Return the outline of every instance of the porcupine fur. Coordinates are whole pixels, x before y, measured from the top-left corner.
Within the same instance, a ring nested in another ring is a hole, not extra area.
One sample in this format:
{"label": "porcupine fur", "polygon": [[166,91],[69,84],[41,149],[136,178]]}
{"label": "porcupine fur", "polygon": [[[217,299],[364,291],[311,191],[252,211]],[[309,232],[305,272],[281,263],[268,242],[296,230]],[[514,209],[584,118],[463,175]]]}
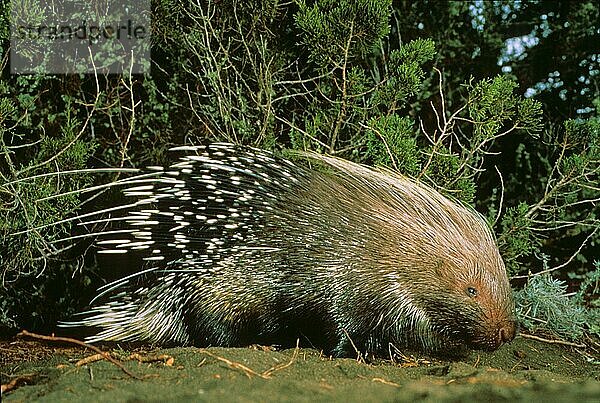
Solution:
{"label": "porcupine fur", "polygon": [[87,340],[144,340],[159,344],[236,346],[257,343],[291,344],[300,336],[338,356],[353,354],[355,347],[364,352],[386,352],[390,344],[434,351],[466,347],[494,349],[514,337],[516,330],[513,301],[505,268],[490,230],[481,216],[424,185],[391,172],[379,171],[337,158],[313,154],[308,158],[327,169],[314,170],[260,150],[220,143],[207,146],[188,146],[172,149],[183,156],[169,168],[149,167],[142,185],[124,189],[125,195],[136,198],[124,216],[104,220],[121,224],[116,238],[98,240],[101,253],[142,252],[147,265],[104,288],[98,298],[106,302],[93,306],[83,320],[66,324],[98,327],[99,332]]}

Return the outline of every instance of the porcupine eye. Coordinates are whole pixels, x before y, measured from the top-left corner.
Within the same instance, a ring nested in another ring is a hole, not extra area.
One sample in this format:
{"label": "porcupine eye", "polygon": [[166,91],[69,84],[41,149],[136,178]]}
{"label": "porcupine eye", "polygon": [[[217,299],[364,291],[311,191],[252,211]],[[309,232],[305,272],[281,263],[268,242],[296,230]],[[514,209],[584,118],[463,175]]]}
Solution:
{"label": "porcupine eye", "polygon": [[468,295],[472,298],[476,297],[477,295],[477,290],[475,288],[471,287],[467,287],[466,291]]}

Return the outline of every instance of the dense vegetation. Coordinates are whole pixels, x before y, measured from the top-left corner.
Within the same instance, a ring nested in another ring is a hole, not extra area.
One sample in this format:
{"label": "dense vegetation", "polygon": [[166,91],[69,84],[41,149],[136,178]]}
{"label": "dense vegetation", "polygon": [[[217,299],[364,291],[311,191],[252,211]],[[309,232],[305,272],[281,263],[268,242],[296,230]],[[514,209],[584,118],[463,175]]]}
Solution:
{"label": "dense vegetation", "polygon": [[[0,326],[6,329],[22,327],[45,329],[83,307],[105,276],[85,243],[56,241],[73,235],[73,222],[61,220],[112,204],[118,196],[102,188],[93,193],[80,190],[119,179],[123,172],[90,171],[86,168],[124,168],[169,163],[169,146],[218,140],[246,144],[278,151],[286,149],[317,150],[368,164],[386,166],[435,186],[442,192],[471,205],[487,217],[495,232],[510,274],[515,278],[521,320],[530,329],[540,328],[564,338],[579,339],[584,334],[600,335],[599,295],[600,265],[600,171],[599,8],[596,2],[538,1],[461,2],[366,0],[329,0],[280,2],[276,0],[229,0],[188,3],[175,0],[156,0],[152,7],[152,75],[75,74],[71,75],[10,75],[10,11],[5,4],[0,17],[1,62],[0,95]],[[42,9],[26,6],[18,11],[33,20]]]}

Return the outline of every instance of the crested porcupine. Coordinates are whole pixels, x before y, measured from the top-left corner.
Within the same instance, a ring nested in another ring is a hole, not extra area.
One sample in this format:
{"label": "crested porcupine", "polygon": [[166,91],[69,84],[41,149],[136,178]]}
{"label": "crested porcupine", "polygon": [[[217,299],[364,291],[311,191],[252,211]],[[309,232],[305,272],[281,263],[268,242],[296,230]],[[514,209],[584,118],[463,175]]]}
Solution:
{"label": "crested porcupine", "polygon": [[338,356],[354,352],[351,342],[362,352],[387,351],[389,344],[435,351],[466,347],[494,349],[513,338],[516,332],[514,306],[507,274],[492,233],[481,216],[424,185],[391,172],[374,170],[342,159],[313,154],[308,158],[326,167],[316,171],[261,150],[227,144],[214,144],[207,146],[174,148],[183,154],[170,168],[151,167],[129,182],[137,185],[124,190],[125,195],[137,198],[135,202],[109,210],[126,209],[127,215],[103,220],[122,223],[118,230],[102,232],[117,234],[118,238],[102,236],[97,243],[105,254],[141,250],[147,263],[132,274],[106,286],[99,296],[107,301],[92,308],[83,320],[66,324],[96,326],[100,331],[87,340],[145,340],[161,344],[234,346],[255,343],[290,343],[303,336]]}

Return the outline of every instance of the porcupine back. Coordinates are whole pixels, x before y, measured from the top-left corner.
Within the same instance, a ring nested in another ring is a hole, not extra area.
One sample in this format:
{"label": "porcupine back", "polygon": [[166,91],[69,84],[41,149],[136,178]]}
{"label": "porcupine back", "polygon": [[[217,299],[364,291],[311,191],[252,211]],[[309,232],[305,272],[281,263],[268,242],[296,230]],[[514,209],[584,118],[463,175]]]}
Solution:
{"label": "porcupine back", "polygon": [[407,178],[331,157],[311,155],[310,159],[325,166],[327,170],[312,170],[260,150],[226,144],[215,144],[205,147],[180,147],[173,150],[184,154],[176,163],[164,170],[153,168],[157,174],[149,183],[124,190],[127,196],[138,198],[125,216],[107,219],[119,223],[118,238],[100,239],[101,253],[121,253],[141,250],[147,263],[133,274],[105,287],[99,297],[106,301],[93,307],[84,320],[72,324],[98,327],[100,331],[88,340],[146,340],[160,344],[241,345],[252,343],[287,343],[302,336],[340,356],[351,352],[350,339],[362,351],[380,351],[392,344],[433,350],[462,346],[494,348],[515,337],[514,308],[507,276],[492,234],[483,219],[474,212]]}

